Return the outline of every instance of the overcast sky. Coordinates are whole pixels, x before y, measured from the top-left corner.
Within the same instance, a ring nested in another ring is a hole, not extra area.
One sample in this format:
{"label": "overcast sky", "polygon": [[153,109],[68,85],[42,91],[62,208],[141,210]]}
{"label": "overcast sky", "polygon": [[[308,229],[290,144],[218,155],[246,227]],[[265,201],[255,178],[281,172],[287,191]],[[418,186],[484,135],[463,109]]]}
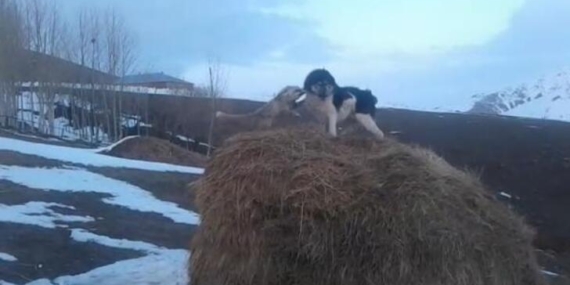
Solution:
{"label": "overcast sky", "polygon": [[330,70],[341,85],[352,85],[371,89],[380,101],[380,105],[402,105],[412,108],[465,108],[471,94],[492,91],[517,83],[535,79],[544,73],[555,71],[570,64],[570,0],[411,0],[223,0],[56,0],[69,11],[85,5],[116,6],[138,37],[140,50],[139,68],[143,71],[161,71],[200,84],[206,82],[208,58],[219,58],[226,73],[228,96],[258,100],[266,100],[285,85],[301,85],[306,74],[314,68],[324,67]]}

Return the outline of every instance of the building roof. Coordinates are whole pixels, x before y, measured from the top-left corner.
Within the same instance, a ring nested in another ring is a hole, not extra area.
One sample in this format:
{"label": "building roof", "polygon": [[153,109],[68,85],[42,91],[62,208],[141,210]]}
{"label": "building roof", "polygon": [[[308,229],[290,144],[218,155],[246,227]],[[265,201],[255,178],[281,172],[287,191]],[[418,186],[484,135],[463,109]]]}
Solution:
{"label": "building roof", "polygon": [[119,80],[124,84],[142,84],[147,83],[166,82],[186,84],[193,84],[184,80],[159,72],[161,73],[150,73],[131,75],[125,76]]}
{"label": "building roof", "polygon": [[120,78],[98,70],[97,70],[57,57],[29,50],[21,50],[21,61],[18,67],[21,80],[26,81],[31,81],[44,80],[48,81],[52,80],[69,83],[84,83],[93,81],[103,83],[109,83],[114,82]]}

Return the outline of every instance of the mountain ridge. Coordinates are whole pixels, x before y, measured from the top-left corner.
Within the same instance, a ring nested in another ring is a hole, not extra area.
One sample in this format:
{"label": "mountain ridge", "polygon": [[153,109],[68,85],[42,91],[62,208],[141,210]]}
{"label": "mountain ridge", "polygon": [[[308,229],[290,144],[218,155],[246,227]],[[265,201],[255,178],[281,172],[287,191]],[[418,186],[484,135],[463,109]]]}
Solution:
{"label": "mountain ridge", "polygon": [[566,68],[558,72],[547,74],[532,82],[528,83],[523,83],[512,87],[508,87],[496,92],[488,93],[479,93],[471,96],[474,102],[471,108],[465,113],[471,113],[515,116],[566,121],[570,121],[570,69]]}

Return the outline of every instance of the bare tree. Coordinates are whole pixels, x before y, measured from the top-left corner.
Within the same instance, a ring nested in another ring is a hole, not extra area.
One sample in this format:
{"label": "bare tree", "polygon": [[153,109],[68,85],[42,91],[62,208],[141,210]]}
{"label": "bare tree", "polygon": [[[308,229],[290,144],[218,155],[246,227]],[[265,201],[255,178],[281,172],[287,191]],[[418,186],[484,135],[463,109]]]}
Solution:
{"label": "bare tree", "polygon": [[128,29],[123,16],[111,7],[103,10],[85,6],[79,13],[75,44],[77,50],[76,61],[82,66],[91,68],[91,74],[79,81],[91,84],[91,91],[80,95],[82,101],[88,111],[88,116],[80,120],[89,126],[92,141],[99,138],[99,127],[103,127],[108,137],[113,140],[122,136],[121,122],[122,106],[123,101],[122,84],[120,90],[115,89],[115,82],[110,82],[95,74],[100,70],[110,75],[121,77],[130,72],[133,68],[136,57],[133,33]]}
{"label": "bare tree", "polygon": [[[75,61],[84,68],[87,67],[88,61],[88,57],[90,46],[88,9],[86,7],[82,7],[78,12],[76,21],[77,22],[74,39],[72,42],[73,46],[76,51],[75,57]],[[71,105],[73,117],[73,122],[72,126],[74,130],[79,129],[79,137],[84,140],[89,137],[85,127],[89,125],[90,117],[88,111],[88,102],[87,95],[83,88],[81,88],[72,96]],[[80,73],[80,77],[78,79],[78,83],[82,86],[89,82],[89,78],[86,77],[84,73]]]}
{"label": "bare tree", "polygon": [[[136,56],[134,52],[135,42],[131,32],[127,30],[124,19],[114,8],[108,8],[105,13],[105,22],[106,56],[107,54],[106,66],[107,73],[116,76],[123,77],[130,72],[134,64]],[[116,91],[112,91],[111,98],[113,125],[113,137],[116,139],[122,137],[121,118],[122,120],[122,100]],[[119,93],[123,92],[122,80],[121,82]]]}
{"label": "bare tree", "polygon": [[208,146],[207,157],[210,157],[211,155],[213,140],[213,136],[215,124],[215,114],[217,110],[217,102],[219,98],[223,97],[223,95],[227,86],[227,75],[222,68],[218,60],[214,61],[210,60],[208,69],[209,75],[208,96],[211,100],[211,106],[210,123],[208,131]]}
{"label": "bare tree", "polygon": [[91,72],[84,77],[82,76],[79,80],[82,85],[87,84],[91,84],[91,91],[85,91],[82,88],[79,92],[80,99],[77,105],[81,108],[80,115],[80,136],[84,139],[94,142],[98,139],[99,120],[96,114],[96,108],[98,102],[96,94],[95,85],[100,83],[95,76],[95,72],[101,65],[101,26],[100,11],[92,7],[83,6],[80,10],[77,17],[76,44],[78,51],[78,62],[81,66],[90,68]]}
{"label": "bare tree", "polygon": [[[101,124],[96,115],[96,109],[100,100],[97,100],[96,95],[95,84],[97,84],[95,76],[95,71],[101,69],[101,43],[103,38],[101,35],[102,26],[101,17],[97,10],[90,10],[89,19],[89,23],[91,50],[91,88],[92,86],[90,106],[89,110],[91,115],[91,130],[90,134],[92,142],[97,142],[99,138],[99,132]],[[108,102],[107,101],[104,94],[103,98],[104,102]],[[105,113],[109,109],[105,106]],[[105,94],[102,89],[101,92]]]}
{"label": "bare tree", "polygon": [[[120,90],[122,94],[124,88],[123,79],[127,74],[131,73],[133,69],[136,62],[137,57],[136,52],[136,42],[129,32],[124,31],[121,36],[119,46],[120,53],[119,74],[121,78],[120,83]],[[119,100],[119,104],[118,109],[120,115],[123,111],[122,101],[124,100]],[[118,136],[123,137],[122,128],[120,128],[121,132]]]}
{"label": "bare tree", "polygon": [[[31,111],[39,110],[39,121],[37,125],[41,131],[54,134],[54,111],[56,98],[61,98],[70,104],[71,112],[72,127],[85,130],[88,125],[91,132],[81,135],[93,141],[100,139],[98,132],[102,128],[101,122],[106,123],[106,131],[110,138],[115,139],[122,136],[121,119],[123,112],[123,88],[122,83],[119,90],[115,88],[98,88],[112,82],[100,81],[110,79],[100,74],[99,69],[117,77],[122,77],[132,72],[136,59],[136,42],[132,32],[128,29],[123,17],[113,9],[101,10],[86,7],[78,12],[77,25],[68,25],[54,1],[48,0],[0,0],[0,115],[17,114],[17,103],[14,86],[21,72],[25,72],[24,77],[37,84],[30,99],[26,98],[28,107],[32,103]],[[67,78],[68,72],[59,72],[54,70],[58,62],[55,57],[77,62],[82,66],[91,68],[91,73],[78,72],[79,77]],[[91,83],[90,91],[77,91],[61,96],[62,84],[65,80],[77,78],[80,84]],[[29,59],[24,63],[20,55],[25,53]]]}
{"label": "bare tree", "polygon": [[23,22],[16,2],[11,0],[0,0],[0,120],[0,125],[5,125],[10,124],[16,120],[8,118],[15,118],[17,113],[17,103],[15,82],[19,79],[20,73],[19,65],[21,64],[23,41]]}
{"label": "bare tree", "polygon": [[[25,20],[24,29],[26,32],[27,47],[39,54],[60,57],[64,54],[63,46],[65,34],[65,25],[58,8],[55,2],[49,1],[33,0],[29,0],[25,2],[24,10]],[[36,92],[36,97],[38,98],[40,118],[39,125],[41,130],[54,135],[54,106],[57,88],[61,80],[59,73],[52,70],[53,66],[49,66],[50,60],[45,60],[36,66],[31,66],[28,71],[28,75],[39,83]],[[34,101],[33,94],[31,98],[32,105]]]}

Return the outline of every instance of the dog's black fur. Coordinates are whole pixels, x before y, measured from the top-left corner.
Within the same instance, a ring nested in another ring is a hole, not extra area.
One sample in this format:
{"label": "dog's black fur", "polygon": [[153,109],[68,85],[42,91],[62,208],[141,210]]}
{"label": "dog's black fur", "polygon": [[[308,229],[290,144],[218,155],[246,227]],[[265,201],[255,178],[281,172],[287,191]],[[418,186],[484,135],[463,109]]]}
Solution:
{"label": "dog's black fur", "polygon": [[337,109],[339,109],[343,101],[349,98],[346,93],[352,94],[356,100],[355,112],[362,114],[367,114],[375,117],[376,108],[375,106],[378,102],[377,97],[373,95],[371,91],[367,89],[363,90],[356,87],[348,86],[341,88],[341,93],[345,94],[344,96],[335,96],[333,99],[333,103]]}
{"label": "dog's black fur", "polygon": [[325,103],[325,110],[328,121],[327,126],[327,131],[333,136],[337,136],[337,124],[350,116],[354,116],[357,121],[366,129],[373,134],[380,140],[384,139],[384,135],[383,131],[379,129],[375,121],[375,116],[377,99],[370,90],[363,90],[352,86],[340,87],[330,72],[323,68],[319,69],[315,69],[306,76],[303,87],[307,95],[316,96]]}
{"label": "dog's black fur", "polygon": [[313,86],[318,85],[322,87],[330,84],[333,88],[333,103],[337,111],[341,107],[344,101],[351,98],[351,94],[356,100],[355,113],[366,114],[373,116],[374,118],[376,110],[375,104],[376,105],[378,101],[369,89],[363,90],[353,86],[340,87],[336,82],[336,80],[328,70],[322,68],[320,69],[316,69],[312,71],[306,76],[303,87],[308,94],[316,95],[322,99],[326,98],[327,94],[323,92],[316,94],[313,91]]}

